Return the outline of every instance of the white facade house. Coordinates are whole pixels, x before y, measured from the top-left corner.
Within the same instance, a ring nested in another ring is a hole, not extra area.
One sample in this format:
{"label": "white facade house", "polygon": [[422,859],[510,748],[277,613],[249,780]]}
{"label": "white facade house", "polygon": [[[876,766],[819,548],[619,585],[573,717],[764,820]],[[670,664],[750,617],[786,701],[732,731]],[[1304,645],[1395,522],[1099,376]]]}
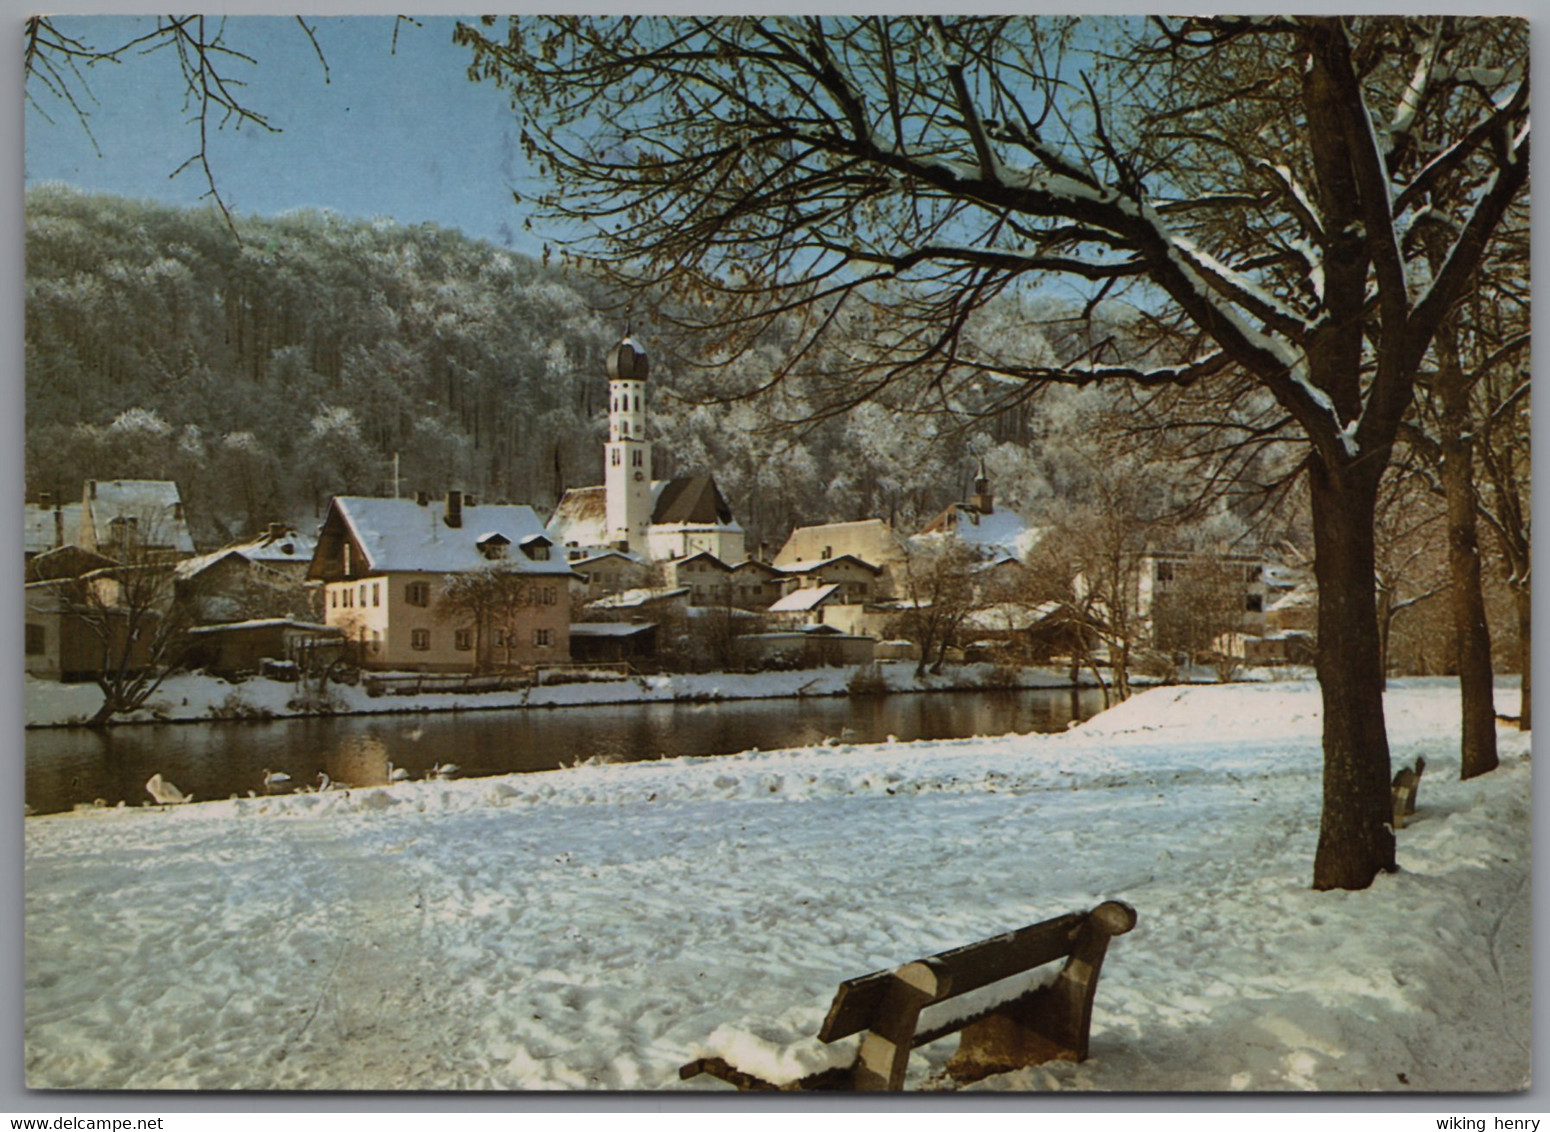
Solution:
{"label": "white facade house", "polygon": [[[363,667],[427,671],[467,671],[479,665],[537,665],[569,662],[569,584],[575,577],[564,557],[555,551],[536,514],[528,506],[471,504],[457,491],[449,491],[445,500],[337,496],[332,500],[318,539],[308,576],[324,584],[324,623],[340,630],[358,650]],[[448,613],[445,587],[453,576],[482,574],[512,578],[515,597],[506,610],[492,615],[487,625],[464,610]]]}

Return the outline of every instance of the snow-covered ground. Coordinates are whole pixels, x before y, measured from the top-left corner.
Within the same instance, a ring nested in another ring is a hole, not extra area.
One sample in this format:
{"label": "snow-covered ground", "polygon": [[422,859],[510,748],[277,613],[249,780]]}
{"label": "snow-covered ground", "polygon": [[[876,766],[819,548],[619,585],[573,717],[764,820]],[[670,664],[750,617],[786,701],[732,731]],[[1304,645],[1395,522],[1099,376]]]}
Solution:
{"label": "snow-covered ground", "polygon": [[[1311,683],[1154,689],[1066,734],[801,750],[570,769],[526,776],[31,818],[26,823],[25,1073],[30,1087],[198,1089],[727,1089],[708,1077],[681,1084],[676,1067],[701,1052],[730,1052],[755,1072],[799,1071],[829,1056],[813,1038],[838,981],[1113,897],[1132,903],[1140,925],[1112,945],[1097,996],[1090,1061],[1025,1069],[973,1085],[984,1090],[1520,1090],[1529,1079],[1530,765],[1527,736],[1502,730],[1503,767],[1475,781],[1457,782],[1457,694],[1446,682],[1397,682],[1387,697],[1395,762],[1428,759],[1415,822],[1398,834],[1401,871],[1356,894],[1309,890],[1320,794],[1319,699]],[[916,1052],[907,1088],[940,1088],[951,1038]]]}

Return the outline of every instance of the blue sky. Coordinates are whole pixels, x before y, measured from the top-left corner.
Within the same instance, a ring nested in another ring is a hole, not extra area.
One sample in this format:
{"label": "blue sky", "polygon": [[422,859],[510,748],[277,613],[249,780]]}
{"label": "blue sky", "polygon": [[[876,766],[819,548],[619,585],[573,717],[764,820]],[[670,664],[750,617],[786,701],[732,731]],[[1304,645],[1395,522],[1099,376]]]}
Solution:
{"label": "blue sky", "polygon": [[[309,20],[328,63],[327,75],[301,28],[290,18],[238,16],[226,20],[226,43],[259,61],[253,66],[233,64],[233,73],[247,83],[243,99],[283,132],[271,133],[246,125],[213,133],[210,158],[226,206],[242,214],[271,215],[299,208],[327,208],[348,216],[387,216],[407,224],[433,222],[534,255],[542,249],[542,233],[522,231],[527,211],[512,201],[511,190],[534,191],[518,143],[520,129],[505,93],[466,77],[469,52],[451,43],[454,19],[439,16],[399,26],[395,52],[392,17],[337,17]],[[208,188],[194,167],[173,178],[171,173],[198,148],[198,136],[183,102],[184,89],[175,57],[165,50],[84,72],[94,101],[88,104],[90,138],[68,106],[37,90],[39,106],[26,108],[24,138],[26,183],[61,181],[84,189],[186,205],[197,204]],[[101,45],[122,42],[154,26],[149,17],[75,16],[56,20],[67,33]]]}

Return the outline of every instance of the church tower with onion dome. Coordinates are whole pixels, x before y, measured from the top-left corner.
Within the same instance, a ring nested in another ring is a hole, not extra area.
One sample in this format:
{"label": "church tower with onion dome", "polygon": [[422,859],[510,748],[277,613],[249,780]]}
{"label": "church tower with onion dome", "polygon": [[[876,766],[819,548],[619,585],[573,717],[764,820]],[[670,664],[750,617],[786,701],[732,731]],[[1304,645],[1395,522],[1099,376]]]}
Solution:
{"label": "church tower with onion dome", "polygon": [[609,430],[605,456],[606,529],[608,542],[643,555],[647,553],[647,537],[652,515],[651,444],[647,435],[647,379],[650,361],[644,349],[627,334],[610,352],[605,363],[610,386]]}

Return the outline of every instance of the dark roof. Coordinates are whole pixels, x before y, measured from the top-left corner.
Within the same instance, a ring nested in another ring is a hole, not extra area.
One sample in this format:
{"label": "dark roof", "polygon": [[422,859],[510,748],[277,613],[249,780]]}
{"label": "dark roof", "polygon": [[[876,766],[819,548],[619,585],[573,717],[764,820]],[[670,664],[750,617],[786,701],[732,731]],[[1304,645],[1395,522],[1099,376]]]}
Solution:
{"label": "dark roof", "polygon": [[710,475],[700,474],[676,478],[667,482],[658,495],[652,523],[730,524],[733,520],[732,511]]}

